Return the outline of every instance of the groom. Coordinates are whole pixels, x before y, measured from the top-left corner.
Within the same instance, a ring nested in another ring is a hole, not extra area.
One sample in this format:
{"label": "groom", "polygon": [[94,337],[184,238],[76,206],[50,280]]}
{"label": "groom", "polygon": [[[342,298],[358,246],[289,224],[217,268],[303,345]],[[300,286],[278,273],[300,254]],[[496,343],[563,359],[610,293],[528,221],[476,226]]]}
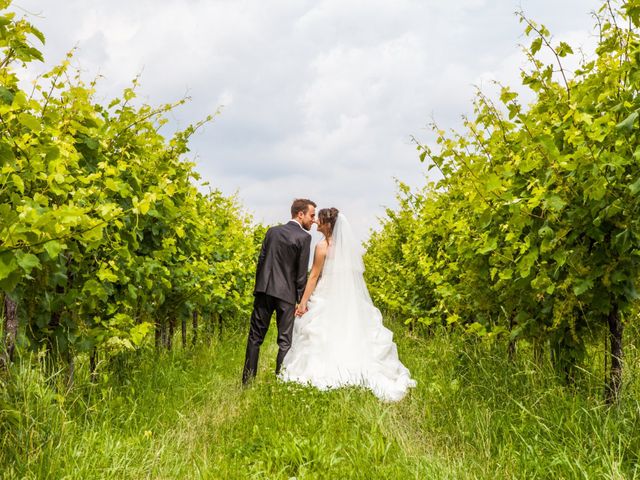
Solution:
{"label": "groom", "polygon": [[279,348],[276,363],[276,375],[280,372],[282,362],[291,345],[295,309],[302,296],[306,283],[310,250],[311,236],[308,232],[314,222],[316,203],[307,199],[295,199],[291,207],[291,220],[286,224],[269,228],[263,242],[257,265],[253,312],[251,318],[242,381],[245,386],[255,377],[258,363],[259,350],[268,330],[272,314],[275,310],[278,333],[277,341]]}

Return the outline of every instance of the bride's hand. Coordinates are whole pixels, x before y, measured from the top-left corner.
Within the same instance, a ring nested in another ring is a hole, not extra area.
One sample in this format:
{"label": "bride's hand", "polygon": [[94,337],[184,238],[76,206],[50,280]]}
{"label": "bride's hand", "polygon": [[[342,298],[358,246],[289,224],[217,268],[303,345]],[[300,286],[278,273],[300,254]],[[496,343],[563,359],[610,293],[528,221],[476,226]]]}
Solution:
{"label": "bride's hand", "polygon": [[308,309],[306,303],[306,302],[298,304],[298,305],[295,312],[295,316],[298,317],[304,315]]}

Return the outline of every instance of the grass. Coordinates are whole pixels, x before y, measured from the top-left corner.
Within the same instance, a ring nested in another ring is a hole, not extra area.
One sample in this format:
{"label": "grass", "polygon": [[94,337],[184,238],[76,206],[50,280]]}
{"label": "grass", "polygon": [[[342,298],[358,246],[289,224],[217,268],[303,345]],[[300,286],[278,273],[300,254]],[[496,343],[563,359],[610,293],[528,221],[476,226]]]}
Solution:
{"label": "grass", "polygon": [[0,473],[3,478],[82,478],[341,479],[397,479],[590,478],[607,479],[640,478],[640,405],[635,374],[640,372],[640,364],[633,345],[627,347],[627,383],[619,406],[609,409],[602,404],[600,368],[596,363],[583,372],[575,389],[561,386],[548,365],[534,365],[525,347],[514,363],[508,363],[503,346],[472,345],[443,331],[429,339],[412,337],[400,330],[395,334],[401,356],[419,385],[400,403],[385,404],[363,389],[353,388],[324,392],[278,381],[271,374],[275,356],[274,328],[263,346],[259,378],[249,390],[239,386],[244,350],[244,332],[212,345],[155,357],[149,353],[116,369],[104,367],[102,379],[94,386],[79,379],[89,377],[80,361],[77,384],[70,393],[61,394],[62,373],[48,377],[37,367],[16,364],[0,389]]}

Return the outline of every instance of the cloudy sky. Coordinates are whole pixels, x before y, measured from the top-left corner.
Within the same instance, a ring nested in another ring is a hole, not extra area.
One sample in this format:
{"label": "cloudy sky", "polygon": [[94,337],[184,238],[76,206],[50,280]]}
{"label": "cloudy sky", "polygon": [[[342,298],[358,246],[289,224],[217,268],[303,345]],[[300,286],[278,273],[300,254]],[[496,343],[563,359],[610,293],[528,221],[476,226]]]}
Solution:
{"label": "cloudy sky", "polygon": [[[192,101],[171,115],[171,128],[185,127],[222,107],[220,116],[192,138],[192,155],[203,178],[226,193],[236,193],[257,221],[275,223],[287,219],[291,199],[308,196],[322,206],[337,206],[349,216],[359,237],[364,240],[386,208],[395,206],[395,178],[414,186],[424,184],[425,166],[419,163],[411,135],[427,143],[431,138],[426,125],[432,118],[444,127],[457,128],[462,114],[469,113],[475,85],[488,87],[492,78],[517,87],[523,59],[518,45],[527,41],[513,12],[522,9],[530,17],[550,28],[555,38],[589,50],[593,48],[592,19],[589,14],[600,2],[592,0],[120,0],[14,0],[13,8],[29,12],[32,22],[43,31],[48,41],[44,51],[48,66],[59,62],[72,47],[79,46],[74,62],[89,79],[101,74],[98,99],[109,99],[121,92],[141,72],[141,99],[155,105],[188,96]],[[46,69],[41,65],[30,74]]]}

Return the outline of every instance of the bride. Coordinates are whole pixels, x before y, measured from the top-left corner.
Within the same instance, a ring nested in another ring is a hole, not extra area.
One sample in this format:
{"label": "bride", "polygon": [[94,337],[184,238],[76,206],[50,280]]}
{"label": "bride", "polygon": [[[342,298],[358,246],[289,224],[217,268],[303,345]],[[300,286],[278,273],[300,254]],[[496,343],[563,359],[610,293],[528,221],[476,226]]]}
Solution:
{"label": "bride", "polygon": [[381,312],[372,304],[363,276],[364,266],[349,224],[346,218],[334,208],[321,209],[318,214],[318,229],[325,237],[316,247],[312,269],[303,295],[296,312],[297,319],[294,324],[292,346],[283,361],[283,370],[280,376],[283,380],[312,385],[320,389],[325,389],[349,385],[357,385],[367,387],[379,398],[386,401],[397,401],[404,397],[409,387],[416,385],[408,370],[399,360],[392,332],[383,326]]}

